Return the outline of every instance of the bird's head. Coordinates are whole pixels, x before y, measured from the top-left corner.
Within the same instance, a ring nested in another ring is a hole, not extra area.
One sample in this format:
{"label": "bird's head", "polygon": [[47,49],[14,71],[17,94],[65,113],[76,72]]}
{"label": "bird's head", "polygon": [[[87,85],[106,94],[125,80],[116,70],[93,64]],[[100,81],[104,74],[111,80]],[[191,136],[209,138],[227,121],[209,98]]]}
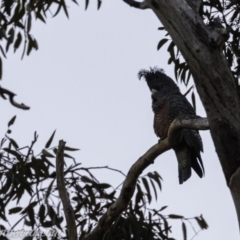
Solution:
{"label": "bird's head", "polygon": [[149,69],[151,70],[140,70],[138,74],[139,79],[142,79],[140,78],[144,77],[147,83],[150,90],[151,92],[154,88],[155,92],[155,96],[157,93],[157,97],[164,96],[169,94],[172,92],[179,92],[179,88],[178,87],[171,78],[167,76],[164,72],[164,70],[156,67],[152,68]]}

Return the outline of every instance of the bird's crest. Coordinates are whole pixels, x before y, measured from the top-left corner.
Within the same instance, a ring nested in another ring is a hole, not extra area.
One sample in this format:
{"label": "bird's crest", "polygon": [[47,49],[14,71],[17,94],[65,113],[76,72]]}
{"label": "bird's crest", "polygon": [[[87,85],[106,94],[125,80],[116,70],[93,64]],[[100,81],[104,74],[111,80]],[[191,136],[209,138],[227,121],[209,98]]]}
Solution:
{"label": "bird's crest", "polygon": [[164,74],[165,76],[165,74],[164,70],[159,68],[156,66],[152,68],[150,66],[150,70],[141,69],[138,74],[138,77],[140,81],[143,76],[145,79],[146,80],[151,80],[151,78],[158,76],[156,75],[160,75]]}
{"label": "bird's crest", "polygon": [[167,94],[173,91],[175,92],[179,92],[180,91],[178,87],[172,79],[165,74],[164,70],[155,66],[149,70],[140,70],[138,74],[139,79],[142,79],[140,78],[144,77],[150,90],[155,89],[159,91],[161,90],[162,93]]}

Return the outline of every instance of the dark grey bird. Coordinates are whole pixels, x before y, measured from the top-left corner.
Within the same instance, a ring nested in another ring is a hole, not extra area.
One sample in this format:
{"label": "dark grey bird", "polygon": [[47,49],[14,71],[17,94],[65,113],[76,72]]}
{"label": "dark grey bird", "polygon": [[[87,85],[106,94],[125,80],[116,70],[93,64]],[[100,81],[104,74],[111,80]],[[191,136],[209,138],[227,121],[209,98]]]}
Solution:
{"label": "dark grey bird", "polygon": [[[169,127],[174,119],[178,117],[182,117],[186,116],[193,117],[197,117],[193,108],[184,95],[180,91],[178,87],[171,78],[166,75],[163,70],[155,67],[148,70],[141,70],[138,74],[139,80],[142,77],[144,77],[152,93],[152,107],[154,114],[154,130],[157,136],[162,140],[167,137]],[[204,168],[200,152],[203,151],[203,147],[201,138],[197,130],[187,129],[182,129],[180,135],[180,143],[172,149],[175,151],[178,162],[179,176],[179,183],[181,184],[188,179],[191,175],[191,168],[195,169],[194,170],[201,179],[204,174]]]}

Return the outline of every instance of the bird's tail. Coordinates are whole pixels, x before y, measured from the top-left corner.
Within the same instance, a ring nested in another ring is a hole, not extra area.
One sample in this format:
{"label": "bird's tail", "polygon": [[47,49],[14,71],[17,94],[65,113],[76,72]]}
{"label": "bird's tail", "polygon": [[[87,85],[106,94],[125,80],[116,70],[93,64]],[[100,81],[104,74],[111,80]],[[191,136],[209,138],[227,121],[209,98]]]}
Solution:
{"label": "bird's tail", "polygon": [[179,179],[179,183],[181,184],[190,178],[191,174],[191,151],[187,145],[183,143],[178,146],[174,148],[174,150],[176,154],[178,162]]}

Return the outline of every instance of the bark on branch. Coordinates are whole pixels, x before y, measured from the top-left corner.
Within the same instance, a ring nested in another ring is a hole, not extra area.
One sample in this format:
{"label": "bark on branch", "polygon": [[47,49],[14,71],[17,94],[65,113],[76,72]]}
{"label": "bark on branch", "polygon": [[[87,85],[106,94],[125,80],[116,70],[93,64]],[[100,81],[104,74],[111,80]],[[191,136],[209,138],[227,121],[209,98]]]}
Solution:
{"label": "bark on branch", "polygon": [[64,153],[65,143],[62,139],[61,141],[60,139],[59,144],[56,159],[56,170],[57,186],[59,193],[59,195],[63,205],[64,211],[65,216],[67,224],[68,238],[70,240],[77,240],[77,230],[75,220],[75,215],[69,199],[69,196],[65,186],[64,175]]}
{"label": "bark on branch", "polygon": [[182,119],[175,119],[170,126],[168,133],[168,138],[161,141],[153,146],[141,157],[132,165],[127,175],[122,187],[120,194],[115,203],[112,204],[107,211],[101,218],[98,223],[94,230],[85,236],[84,240],[98,240],[102,239],[118,216],[126,209],[133,195],[138,177],[139,177],[143,170],[147,168],[151,164],[153,164],[155,159],[161,154],[170,149],[172,146],[169,140],[169,138],[172,142],[176,143],[174,140],[176,132],[181,128],[190,128],[200,130],[205,130],[209,129],[208,119],[204,118],[186,119],[180,118]]}

